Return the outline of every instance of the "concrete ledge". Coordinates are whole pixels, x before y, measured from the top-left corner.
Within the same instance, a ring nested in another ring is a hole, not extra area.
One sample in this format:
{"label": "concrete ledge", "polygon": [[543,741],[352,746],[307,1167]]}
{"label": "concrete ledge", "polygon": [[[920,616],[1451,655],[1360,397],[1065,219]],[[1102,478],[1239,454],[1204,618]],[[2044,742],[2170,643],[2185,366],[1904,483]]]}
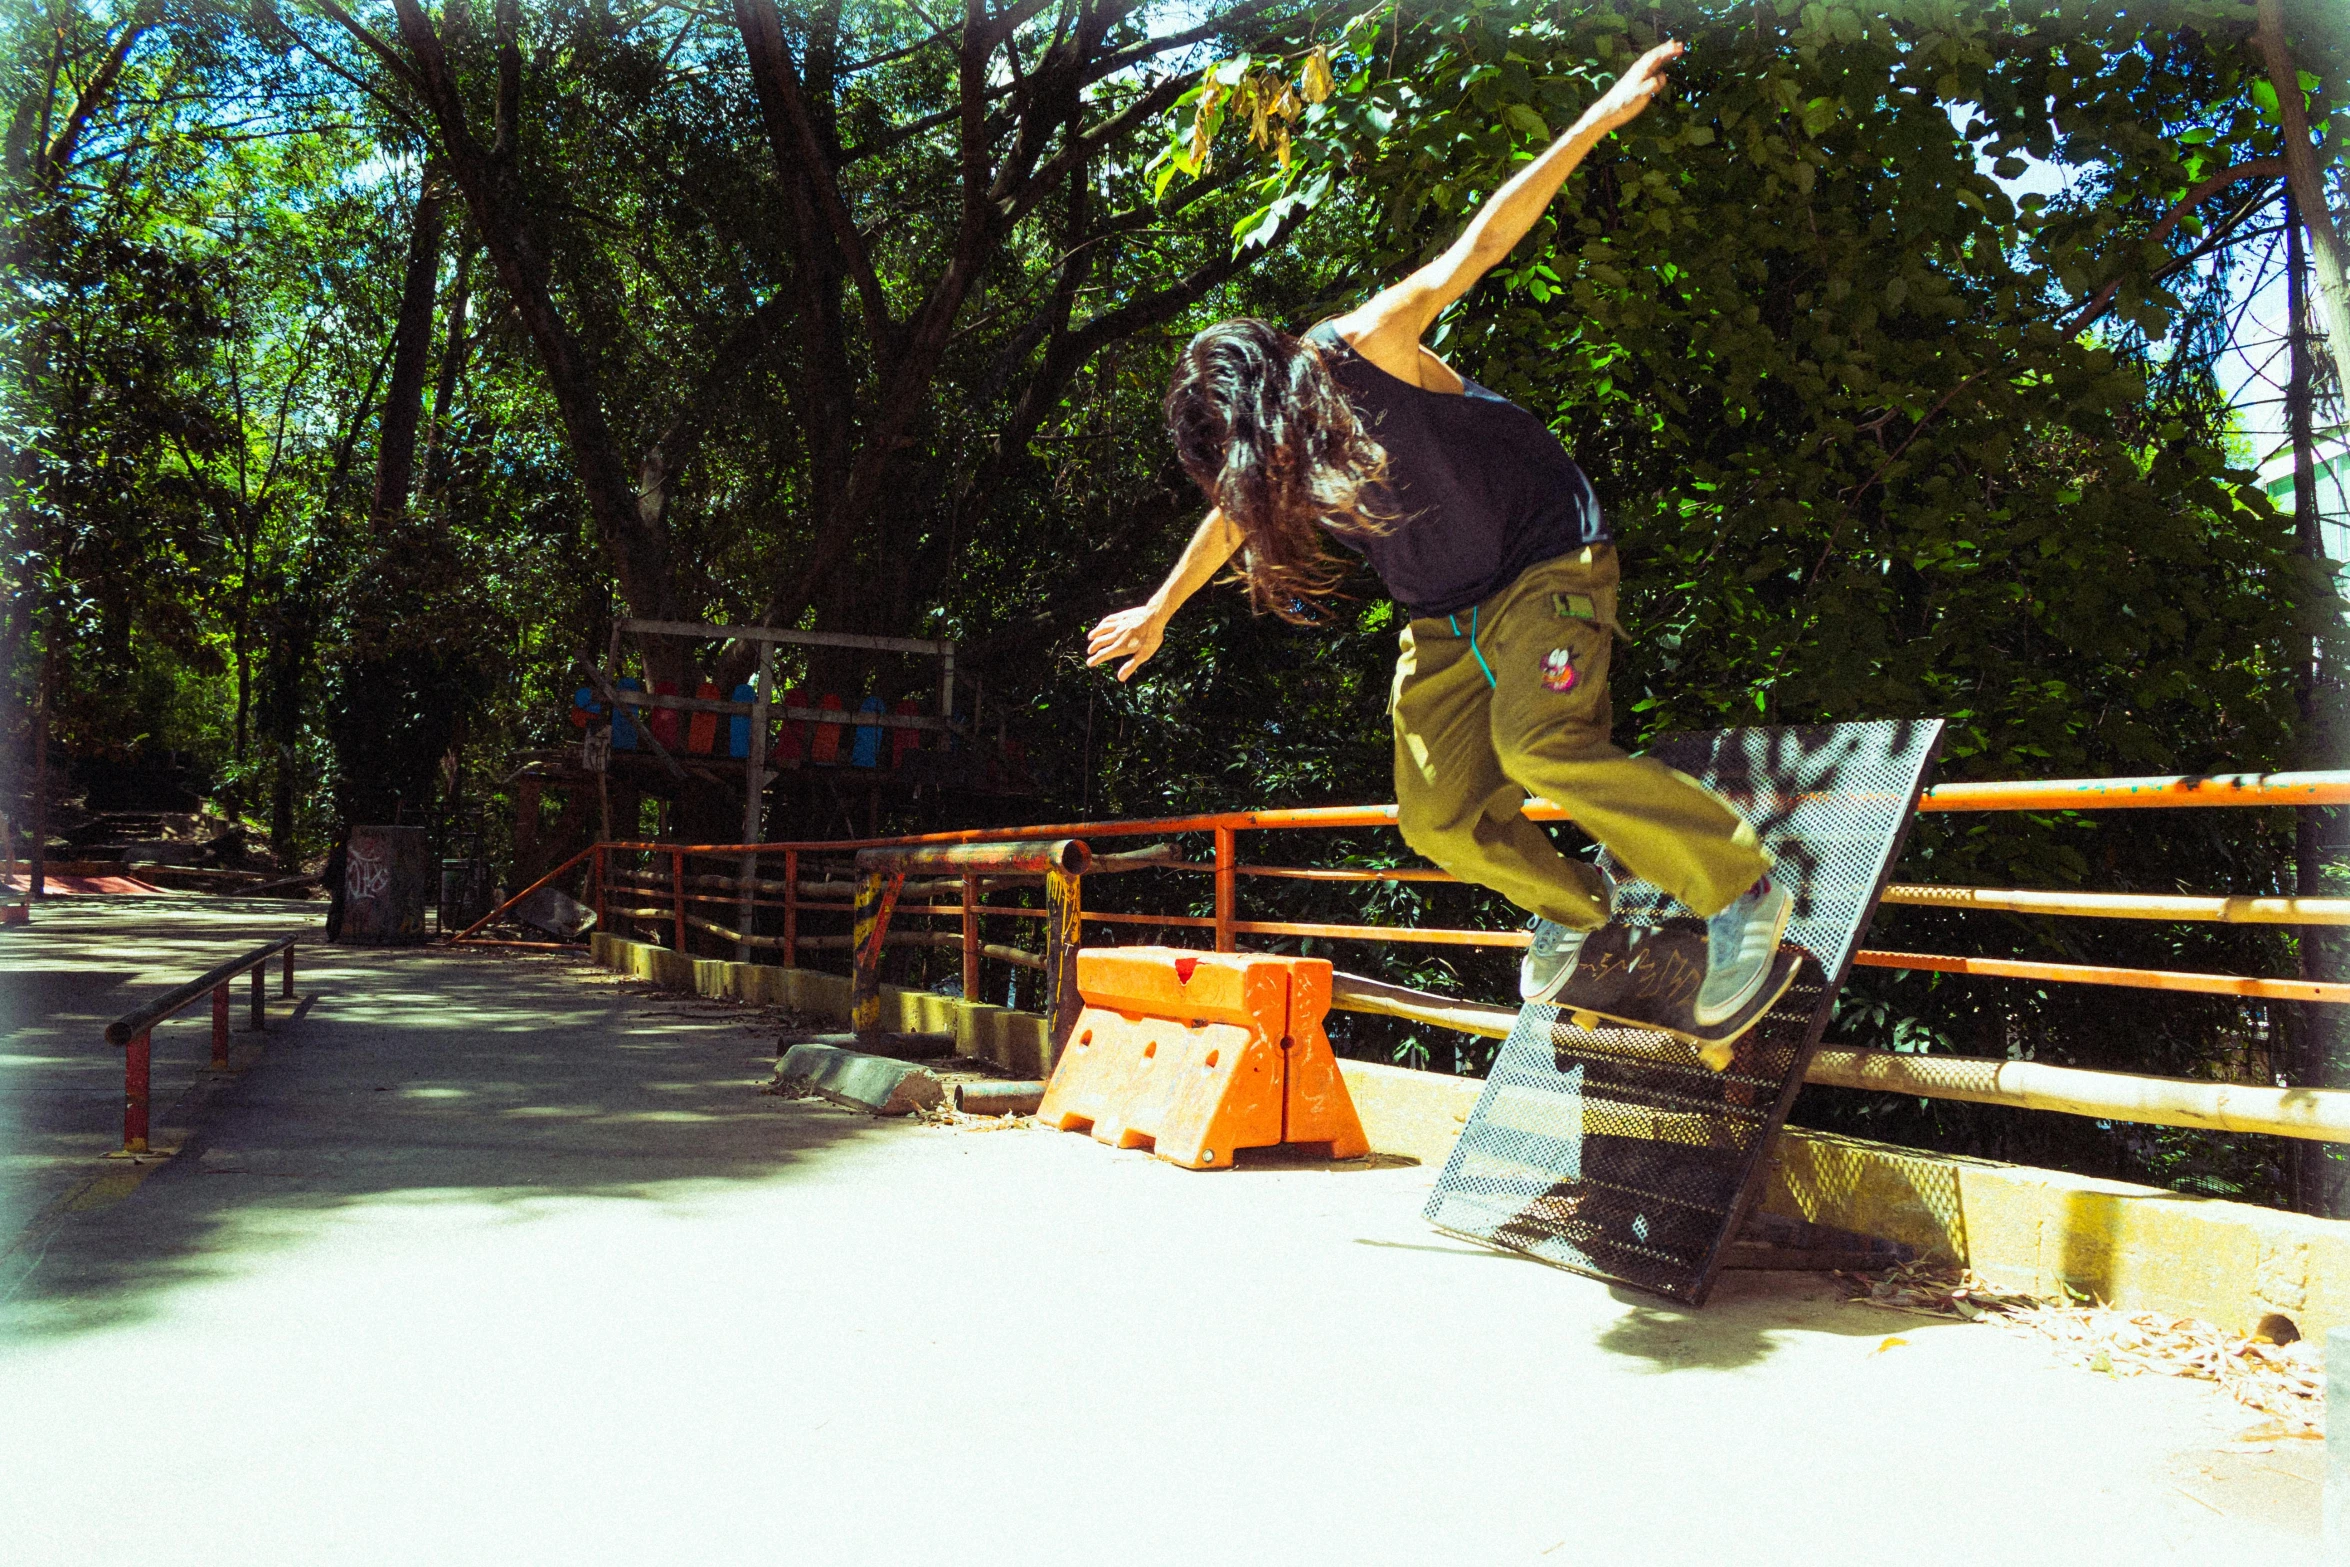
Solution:
{"label": "concrete ledge", "polygon": [[[2066,1286],[2129,1308],[2167,1311],[2246,1331],[2271,1311],[2288,1316],[2306,1337],[2350,1326],[2350,1223],[1991,1161],[1931,1153],[1790,1126],[1771,1152],[1762,1211],[1909,1244],[1924,1254],[1963,1264],[2001,1285],[2053,1296]],[[1373,1149],[1441,1166],[1483,1087],[1483,1081],[1342,1059],[1340,1068]],[[686,958],[643,944],[597,934],[593,951],[599,964],[676,988],[773,1002],[807,1014],[846,1020],[849,981],[841,976]],[[960,1054],[981,1056],[1026,1078],[1050,1076],[1049,1046],[1041,1016],[885,987],[883,1027],[907,1031],[953,1031]]]}
{"label": "concrete ledge", "polygon": [[943,1085],[930,1072],[910,1063],[826,1045],[803,1043],[792,1046],[777,1067],[776,1084],[788,1092],[817,1094],[835,1103],[877,1115],[900,1115],[939,1105],[944,1099]]}
{"label": "concrete ledge", "polygon": [[[845,1024],[850,1016],[852,983],[848,977],[814,970],[689,957],[659,946],[598,932],[590,938],[591,956],[600,966],[668,988],[777,1006],[809,1017]],[[957,1054],[984,1059],[1022,1078],[1048,1078],[1053,1065],[1046,1022],[1042,1016],[888,985],[882,987],[881,1028],[891,1032],[952,1034]]]}
{"label": "concrete ledge", "polygon": [[[2247,1331],[2269,1312],[2282,1312],[2308,1337],[2350,1325],[2350,1223],[2057,1172],[1912,1149],[1789,1126],[1772,1150],[1760,1206],[1764,1212],[1907,1243],[1926,1255],[1965,1265],[2000,1285],[2054,1297],[2065,1286],[2128,1308],[2168,1311]],[[1342,1059],[1341,1070],[1373,1148],[1441,1164],[1482,1091],[1483,1081]]]}

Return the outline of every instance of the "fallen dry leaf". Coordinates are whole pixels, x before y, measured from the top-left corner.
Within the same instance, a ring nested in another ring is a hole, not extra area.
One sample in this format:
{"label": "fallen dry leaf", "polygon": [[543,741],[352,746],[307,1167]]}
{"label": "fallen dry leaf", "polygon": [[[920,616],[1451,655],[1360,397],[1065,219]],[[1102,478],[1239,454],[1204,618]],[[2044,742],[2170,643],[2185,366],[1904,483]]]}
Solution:
{"label": "fallen dry leaf", "polygon": [[2234,1443],[2262,1443],[2283,1440],[2324,1440],[2324,1432],[2319,1428],[2311,1425],[2281,1420],[2273,1420],[2245,1429],[2230,1440]]}
{"label": "fallen dry leaf", "polygon": [[1987,1321],[2046,1339],[2071,1365],[2117,1377],[2156,1374],[2210,1381],[2238,1402],[2269,1415],[2293,1440],[2322,1438],[2324,1380],[2320,1354],[2307,1339],[2279,1346],[2266,1337],[2233,1333],[2199,1319],[2149,1311],[2127,1312],[2069,1290],[2068,1302],[2045,1301],[2024,1293],[1996,1289],[1966,1270],[1948,1264],[1919,1261],[1898,1266],[1879,1276],[1844,1274],[1863,1291],[1850,1299],[1876,1308],[1950,1320]]}

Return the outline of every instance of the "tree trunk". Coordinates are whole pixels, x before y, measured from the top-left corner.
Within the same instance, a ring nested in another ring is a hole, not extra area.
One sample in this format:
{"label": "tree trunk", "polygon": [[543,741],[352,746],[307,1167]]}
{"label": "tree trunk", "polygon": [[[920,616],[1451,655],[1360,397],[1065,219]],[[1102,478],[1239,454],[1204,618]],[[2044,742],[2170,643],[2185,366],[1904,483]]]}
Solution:
{"label": "tree trunk", "polygon": [[[2345,395],[2350,397],[2350,259],[2326,205],[2324,171],[2319,150],[2313,145],[2296,64],[2285,37],[2282,0],[2259,0],[2255,44],[2278,100],[2283,129],[2283,154],[2300,228],[2307,236],[2333,364]],[[2330,4],[2311,5],[2312,15]]]}
{"label": "tree trunk", "polygon": [[[449,169],[518,318],[536,346],[588,504],[632,612],[648,618],[683,618],[662,506],[656,501],[648,517],[608,421],[590,355],[572,331],[554,300],[552,263],[533,235],[532,214],[520,169],[522,74],[519,7],[511,0],[501,0],[496,9],[497,106],[492,144],[484,148],[469,127],[456,73],[428,12],[415,0],[394,0],[400,35],[414,59],[417,89],[431,112]],[[649,651],[663,678],[676,678],[683,667],[682,651],[666,645]]]}
{"label": "tree trunk", "polygon": [[444,347],[427,428],[421,478],[421,494],[428,498],[436,494],[444,483],[449,456],[449,424],[456,389],[469,347],[468,331],[473,250],[469,244],[459,251],[448,312]]}
{"label": "tree trunk", "polygon": [[232,757],[238,777],[230,797],[236,809],[241,809],[244,797],[244,769],[249,755],[252,712],[252,660],[255,558],[258,544],[259,519],[250,507],[240,501],[238,511],[243,533],[238,582],[238,604],[232,634],[236,687],[236,704],[232,742]]}
{"label": "tree trunk", "polygon": [[436,288],[445,217],[446,185],[438,159],[427,159],[420,184],[404,275],[400,311],[394,337],[391,380],[386,395],[377,456],[377,473],[369,515],[378,528],[406,507],[414,478],[416,443],[430,354]]}
{"label": "tree trunk", "polygon": [[[299,771],[299,745],[304,718],[303,686],[313,654],[318,618],[323,544],[314,530],[289,593],[280,597],[268,661],[270,706],[265,725],[277,751],[271,813],[271,846],[279,868],[289,873],[300,869],[294,826],[294,803]],[[343,434],[314,521],[331,526],[348,480],[357,440],[375,406],[375,399],[393,354],[390,344],[372,368],[369,380]]]}

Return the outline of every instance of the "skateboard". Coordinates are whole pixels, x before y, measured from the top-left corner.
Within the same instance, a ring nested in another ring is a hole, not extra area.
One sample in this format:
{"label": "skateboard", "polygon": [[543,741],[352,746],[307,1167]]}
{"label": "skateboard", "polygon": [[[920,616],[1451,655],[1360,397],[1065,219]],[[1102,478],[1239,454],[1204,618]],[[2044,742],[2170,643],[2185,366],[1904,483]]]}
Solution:
{"label": "skateboard", "polygon": [[1572,976],[1550,1004],[1577,1027],[1593,1029],[1603,1022],[1669,1034],[1697,1048],[1702,1062],[1714,1071],[1725,1070],[1733,1059],[1736,1041],[1772,1008],[1791,985],[1804,958],[1800,950],[1782,944],[1759,990],[1741,1010],[1714,1024],[1699,1024],[1694,1017],[1694,1005],[1707,969],[1707,940],[1702,932],[1663,927],[1609,924],[1588,936]]}

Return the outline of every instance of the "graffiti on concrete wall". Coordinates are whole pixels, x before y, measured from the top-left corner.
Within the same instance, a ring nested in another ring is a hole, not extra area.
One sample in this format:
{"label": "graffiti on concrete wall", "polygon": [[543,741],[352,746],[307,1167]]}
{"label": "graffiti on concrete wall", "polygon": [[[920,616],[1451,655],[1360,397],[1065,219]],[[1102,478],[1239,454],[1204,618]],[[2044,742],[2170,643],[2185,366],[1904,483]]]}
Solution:
{"label": "graffiti on concrete wall", "polygon": [[348,846],[345,891],[346,905],[367,905],[384,897],[389,890],[391,879],[390,845],[381,838],[354,836]]}

